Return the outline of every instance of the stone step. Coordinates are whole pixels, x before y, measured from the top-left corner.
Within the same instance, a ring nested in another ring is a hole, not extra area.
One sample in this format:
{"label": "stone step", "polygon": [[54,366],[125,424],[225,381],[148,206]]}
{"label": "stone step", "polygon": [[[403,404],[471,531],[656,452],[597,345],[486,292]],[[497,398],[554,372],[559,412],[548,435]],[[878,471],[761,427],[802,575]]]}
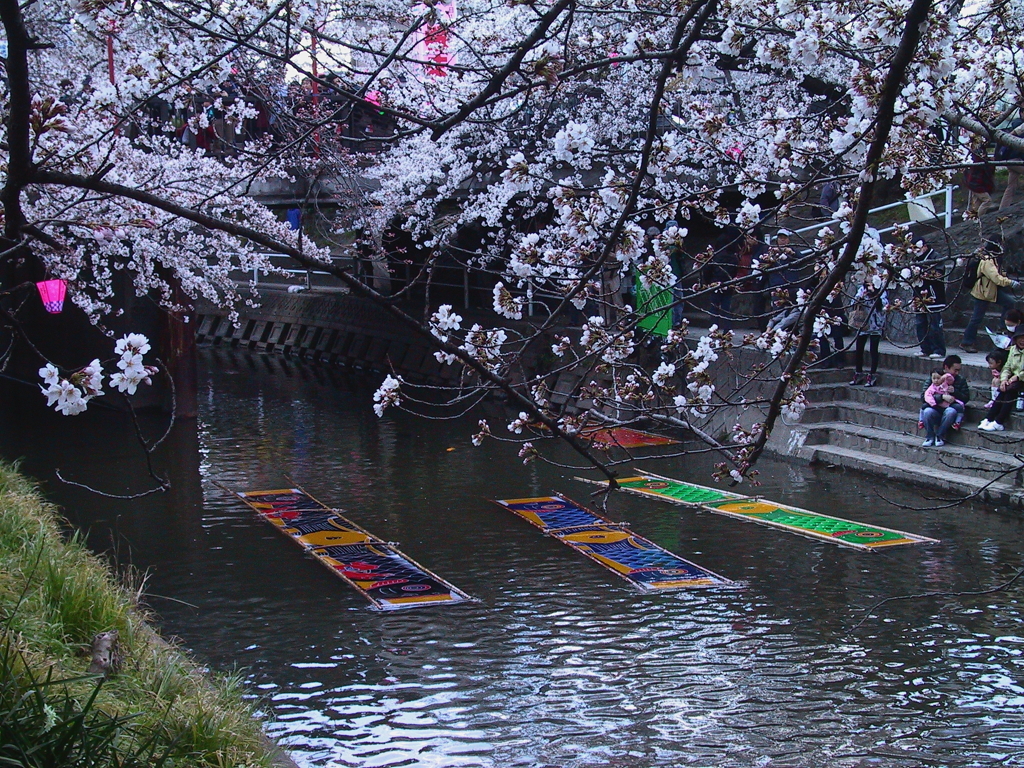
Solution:
{"label": "stone step", "polygon": [[[929,377],[932,370],[942,366],[942,361],[921,357],[916,347],[898,352],[881,351],[879,362],[879,373],[884,375],[899,374],[915,377],[923,381]],[[969,353],[950,347],[948,353],[960,355],[963,364],[961,373],[970,382],[989,381],[989,370],[985,360],[985,352]],[[843,359],[844,365],[839,369],[813,366],[809,369],[814,380],[840,381],[844,374],[838,372],[845,370],[848,381],[853,370],[854,354],[851,349],[847,349]]]}
{"label": "stone step", "polygon": [[[917,425],[919,409],[911,411],[851,401],[835,401],[826,403],[810,403],[803,414],[802,423],[808,425],[829,422],[842,422],[886,430],[898,434],[918,434]],[[1024,444],[1024,414],[1017,412],[1012,416],[1006,430],[1001,432],[980,432],[976,426],[985,415],[981,409],[968,407],[962,429],[951,438],[953,443],[1007,453],[1018,452]]]}
{"label": "stone step", "polygon": [[1022,463],[1011,454],[982,447],[967,445],[958,440],[959,435],[954,432],[946,445],[940,448],[922,446],[924,433],[920,431],[910,434],[842,422],[824,422],[808,427],[804,445],[841,447],[890,458],[907,463],[971,474],[991,480],[997,479],[1008,484],[1018,486],[1022,484]]}
{"label": "stone step", "polygon": [[[941,367],[942,361],[936,361],[920,357],[916,347],[901,353],[883,351],[880,356],[879,370],[916,375],[923,379],[929,376],[931,371],[937,367]],[[989,377],[989,371],[982,352],[970,354],[950,347],[949,352],[960,356],[963,364],[961,373],[969,381],[987,381]],[[848,352],[847,361],[852,363],[853,355]]]}
{"label": "stone step", "polygon": [[908,389],[899,389],[880,385],[875,387],[853,386],[846,384],[835,383],[833,384],[811,385],[805,393],[809,402],[822,403],[845,401],[874,405],[910,412],[920,405],[920,391],[916,392]]}
{"label": "stone step", "polygon": [[[853,402],[869,404],[911,412],[918,410],[921,406],[924,387],[923,381],[918,382],[911,388],[900,388],[884,386],[888,378],[880,378],[881,385],[873,387],[855,386],[839,383],[812,385],[805,391],[809,402],[831,402],[845,400]],[[990,390],[987,386],[983,389],[979,386],[971,386],[971,393],[973,398],[968,405],[968,410],[973,409],[980,412],[984,403],[988,401]],[[910,379],[909,384],[914,385],[914,380]]]}
{"label": "stone step", "polygon": [[[811,445],[802,449],[801,454],[813,464],[856,471],[938,489],[951,495],[951,501],[973,495],[972,499],[963,498],[965,502],[976,499],[996,505],[1019,509],[1024,508],[1024,490],[1008,483],[959,472],[945,467],[941,468],[903,461],[886,456],[880,456],[851,448],[829,445]],[[921,506],[929,506],[929,501],[923,501]],[[931,504],[942,504],[940,500]]]}
{"label": "stone step", "polygon": [[[949,308],[942,313],[944,329],[947,333],[952,329],[965,327],[973,314],[973,301],[962,304],[958,302],[953,308]],[[995,331],[1000,325],[1004,314],[1001,307],[997,309],[994,304],[987,309],[982,321],[983,328],[986,324]]]}
{"label": "stone step", "polygon": [[[947,329],[945,336],[949,351],[958,354],[963,354],[962,346],[964,327]],[[985,331],[986,325],[983,323],[978,331],[975,345],[982,356],[996,348],[988,335]],[[997,321],[996,325],[990,324],[987,327],[995,331],[1001,326],[1001,322]]]}
{"label": "stone step", "polygon": [[[901,371],[885,370],[879,370],[877,378],[880,386],[884,388],[902,390],[920,395],[930,381],[930,373],[922,374]],[[813,387],[837,387],[842,386],[849,387],[853,374],[852,369],[842,369],[817,372],[813,372],[811,376]],[[968,379],[973,401],[983,396],[987,399],[990,393],[990,376],[983,379]]]}

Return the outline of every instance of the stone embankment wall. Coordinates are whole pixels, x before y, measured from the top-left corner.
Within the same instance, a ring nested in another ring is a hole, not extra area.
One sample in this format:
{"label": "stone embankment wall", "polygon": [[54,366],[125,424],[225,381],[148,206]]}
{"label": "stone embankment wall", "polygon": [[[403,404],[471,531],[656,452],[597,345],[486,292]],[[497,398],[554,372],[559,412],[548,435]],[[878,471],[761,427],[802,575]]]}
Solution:
{"label": "stone embankment wall", "polygon": [[340,364],[359,370],[387,373],[394,372],[420,381],[443,383],[451,381],[456,374],[453,368],[437,362],[427,340],[415,334],[383,309],[366,300],[344,294],[295,294],[268,292],[261,297],[259,306],[245,310],[237,326],[232,324],[225,311],[208,305],[197,307],[197,338],[199,342],[229,346],[261,352],[275,352],[315,361]]}
{"label": "stone embankment wall", "polygon": [[[438,363],[427,340],[418,336],[381,308],[368,301],[345,294],[293,294],[269,292],[262,296],[258,307],[248,308],[234,326],[224,310],[210,306],[197,307],[197,337],[200,342],[267,353],[278,353],[313,361],[342,365],[357,370],[399,374],[415,380],[439,384],[455,382],[457,368]],[[730,355],[722,354],[710,371],[718,391],[730,395],[736,393],[749,404],[741,409],[735,407],[717,408],[705,417],[689,417],[698,428],[716,437],[727,437],[738,420],[745,428],[763,419],[766,399],[771,395],[782,367],[778,361],[772,362],[767,354],[750,348],[735,348]],[[577,399],[583,382],[578,374],[566,372],[551,383],[553,404],[571,413],[592,407],[589,401]],[[785,440],[789,430],[780,423],[772,443]],[[694,341],[703,331],[693,330]],[[770,366],[755,374],[758,366]]]}

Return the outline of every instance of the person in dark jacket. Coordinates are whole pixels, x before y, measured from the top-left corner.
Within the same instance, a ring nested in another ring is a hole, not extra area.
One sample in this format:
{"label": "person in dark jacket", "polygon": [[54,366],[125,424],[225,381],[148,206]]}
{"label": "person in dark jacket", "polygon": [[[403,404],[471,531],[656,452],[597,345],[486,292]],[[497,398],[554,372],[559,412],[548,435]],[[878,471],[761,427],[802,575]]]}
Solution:
{"label": "person in dark jacket", "polygon": [[723,330],[731,330],[734,317],[731,311],[732,297],[735,291],[734,285],[725,285],[735,278],[738,267],[739,251],[743,238],[738,229],[730,227],[718,237],[713,245],[713,253],[701,270],[701,281],[704,286],[713,286],[709,299],[709,314]]}
{"label": "person in dark jacket", "polygon": [[[946,436],[956,420],[957,412],[954,408],[946,408],[941,410],[928,406],[923,409],[921,416],[922,425],[926,430],[926,434],[935,436],[936,444],[945,442]],[[943,362],[943,372],[953,375],[953,394],[955,398],[966,406],[970,398],[970,391],[969,384],[961,374],[962,360],[957,354],[947,356]]]}
{"label": "person in dark jacket", "polygon": [[969,194],[968,210],[980,217],[992,207],[992,194],[995,189],[995,168],[989,161],[987,150],[982,150],[972,154],[972,162],[976,164],[965,170],[964,175],[964,182]]}
{"label": "person in dark jacket", "polygon": [[941,256],[922,239],[915,244],[917,250],[915,264],[921,271],[923,285],[917,288],[914,303],[917,336],[922,356],[935,360],[945,359],[946,353],[946,344],[944,336],[942,314],[946,307],[946,290],[945,259]]}

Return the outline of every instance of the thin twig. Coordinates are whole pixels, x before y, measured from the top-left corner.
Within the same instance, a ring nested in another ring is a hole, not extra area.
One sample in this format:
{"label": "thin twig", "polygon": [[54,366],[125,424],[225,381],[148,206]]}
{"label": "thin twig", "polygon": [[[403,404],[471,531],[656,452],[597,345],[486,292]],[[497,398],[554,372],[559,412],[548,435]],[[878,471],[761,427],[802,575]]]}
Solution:
{"label": "thin twig", "polygon": [[170,486],[168,484],[135,494],[125,495],[108,493],[94,488],[89,485],[66,479],[62,476],[59,468],[55,470],[56,477],[63,483],[67,485],[82,488],[103,497],[108,498],[124,500],[132,500],[145,497],[153,494],[167,491]]}
{"label": "thin twig", "polygon": [[869,608],[862,619],[849,630],[854,632],[868,619],[877,608],[886,603],[900,600],[921,599],[933,597],[945,597],[978,596],[990,594],[1006,589],[1016,582],[1024,573],[1024,569],[1021,569],[1010,579],[1002,584],[985,590],[967,591],[939,591],[889,597],[878,602]]}

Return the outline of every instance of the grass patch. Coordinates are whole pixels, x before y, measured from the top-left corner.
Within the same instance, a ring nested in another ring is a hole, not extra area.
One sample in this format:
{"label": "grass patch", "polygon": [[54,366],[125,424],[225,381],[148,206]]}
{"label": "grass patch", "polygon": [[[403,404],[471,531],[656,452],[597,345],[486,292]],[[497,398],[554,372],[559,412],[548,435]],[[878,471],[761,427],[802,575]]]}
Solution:
{"label": "grass patch", "polygon": [[[160,640],[146,623],[134,592],[116,579],[107,566],[87,549],[77,535],[63,536],[56,508],[44,502],[34,486],[11,466],[0,462],[0,766],[168,766],[252,767],[273,765],[268,743],[251,707],[244,703],[239,679],[203,675],[184,653]],[[106,680],[87,672],[91,660],[88,651],[94,635],[117,629],[121,661],[119,670]]]}

